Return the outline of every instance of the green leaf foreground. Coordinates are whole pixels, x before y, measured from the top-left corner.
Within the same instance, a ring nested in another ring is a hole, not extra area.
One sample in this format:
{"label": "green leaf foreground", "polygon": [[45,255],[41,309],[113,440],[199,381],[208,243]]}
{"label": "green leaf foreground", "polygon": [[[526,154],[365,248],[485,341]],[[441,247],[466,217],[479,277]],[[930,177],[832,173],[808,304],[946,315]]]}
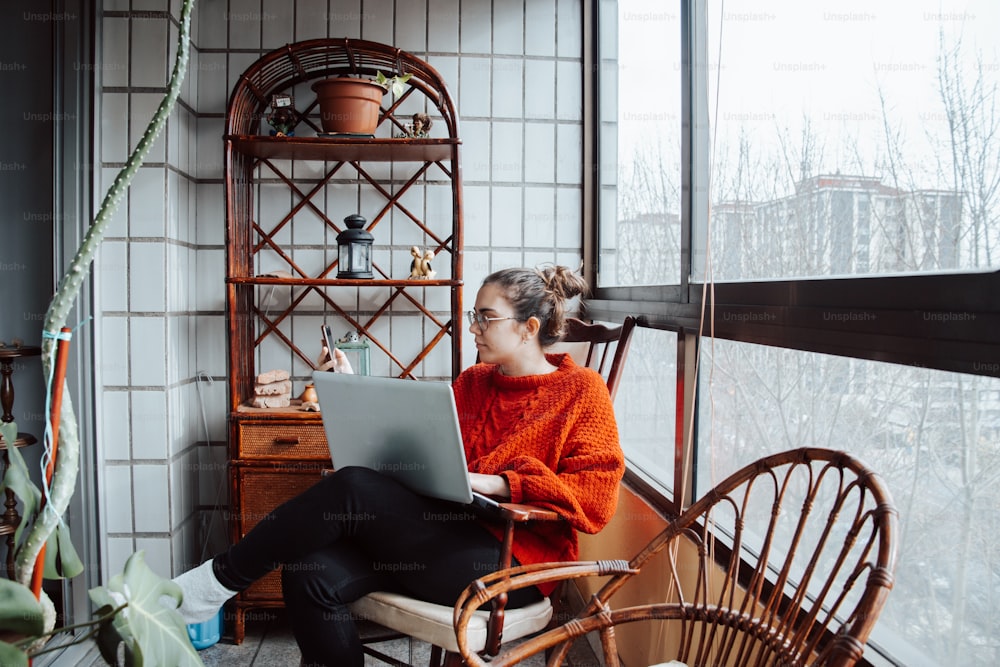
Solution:
{"label": "green leaf foreground", "polygon": [[[118,653],[123,653],[125,667],[204,667],[199,655],[190,640],[185,622],[177,610],[182,598],[181,589],[173,582],[159,577],[146,565],[143,551],[138,551],[129,558],[122,574],[114,576],[106,587],[96,587],[88,592],[97,609],[94,619],[72,626],[61,628],[55,632],[86,631],[78,635],[71,644],[95,640],[108,665],[119,665]],[[50,651],[62,650],[65,646],[34,648],[40,639],[46,639],[54,633],[45,629],[42,606],[28,587],[14,581],[0,579],[0,635],[8,641],[0,641],[0,663],[3,667],[28,665],[31,658]]]}
{"label": "green leaf foreground", "polygon": [[[43,611],[39,602],[28,588],[16,582],[4,578],[0,580],[0,630],[18,635],[29,636],[35,636],[44,632]],[[7,665],[6,660],[0,660],[0,665]]]}
{"label": "green leaf foreground", "polygon": [[[27,666],[31,657],[64,647],[45,648],[44,641],[55,633],[52,606],[43,591],[38,601],[28,586],[43,546],[46,550],[45,578],[74,577],[84,568],[69,539],[69,532],[61,519],[75,491],[79,467],[80,445],[78,425],[70,392],[65,382],[59,419],[60,439],[44,510],[40,490],[31,480],[29,471],[13,443],[18,435],[15,424],[1,424],[0,431],[9,447],[11,466],[0,482],[0,488],[12,490],[23,503],[22,521],[15,535],[16,580],[0,583],[0,638],[0,666]],[[74,632],[85,627],[88,631],[74,638],[73,644],[95,639],[107,663],[118,666],[118,650],[124,646],[125,665],[175,667],[203,664],[189,639],[184,621],[176,609],[164,605],[164,600],[180,603],[181,591],[174,583],[161,579],[147,567],[141,550],[128,559],[123,574],[113,577],[106,587],[93,588],[89,594],[97,606],[96,619],[62,628],[57,632]],[[46,313],[42,346],[42,369],[46,384],[50,381],[57,342],[52,336],[66,326],[66,322],[113,216],[134,177],[163,128],[177,100],[186,72],[190,48],[190,26],[195,0],[184,0],[180,9],[177,51],[165,94],[145,132],[107,192],[77,252],[67,268]]]}
{"label": "green leaf foreground", "polygon": [[9,444],[16,441],[17,435],[17,427],[16,422],[0,423],[0,434],[7,445],[6,449],[8,456],[9,466],[0,483],[0,491],[9,490],[13,492],[22,503],[22,520],[17,527],[14,534],[14,545],[20,544],[22,534],[30,518],[35,516],[41,501],[41,490],[31,481],[28,468],[18,448]]}
{"label": "green leaf foreground", "polygon": [[91,600],[102,609],[126,605],[111,621],[100,625],[97,640],[106,661],[116,665],[118,645],[125,644],[126,665],[174,667],[201,666],[203,663],[188,637],[186,625],[180,614],[164,602],[164,597],[179,605],[183,596],[177,584],[159,577],[145,563],[143,551],[138,551],[128,559],[123,573],[112,578],[106,587],[97,587],[90,591]]}

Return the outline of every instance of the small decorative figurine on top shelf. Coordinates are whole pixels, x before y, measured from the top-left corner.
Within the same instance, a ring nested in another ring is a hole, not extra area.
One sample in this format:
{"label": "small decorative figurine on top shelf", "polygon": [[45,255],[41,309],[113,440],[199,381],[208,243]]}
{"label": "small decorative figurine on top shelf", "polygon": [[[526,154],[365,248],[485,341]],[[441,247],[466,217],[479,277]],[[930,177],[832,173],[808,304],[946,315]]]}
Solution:
{"label": "small decorative figurine on top shelf", "polygon": [[294,136],[294,128],[297,123],[296,115],[293,104],[293,96],[286,94],[273,94],[271,100],[271,105],[272,111],[267,115],[266,120],[273,127],[269,135],[279,137]]}
{"label": "small decorative figurine on top shelf", "polygon": [[428,114],[424,113],[415,113],[412,117],[412,122],[404,124],[405,134],[397,135],[397,138],[425,138],[429,136],[429,131],[432,125],[432,121]]}
{"label": "small decorative figurine on top shelf", "polygon": [[417,246],[412,246],[410,252],[414,259],[411,262],[409,279],[431,279],[436,276],[436,272],[431,268],[431,261],[434,257],[434,252],[429,249],[423,252]]}

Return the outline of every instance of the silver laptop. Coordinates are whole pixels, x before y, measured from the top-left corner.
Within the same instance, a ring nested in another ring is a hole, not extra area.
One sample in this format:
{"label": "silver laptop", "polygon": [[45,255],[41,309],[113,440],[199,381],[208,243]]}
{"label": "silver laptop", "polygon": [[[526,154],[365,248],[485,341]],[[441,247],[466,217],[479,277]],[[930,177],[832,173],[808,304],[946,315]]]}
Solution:
{"label": "silver laptop", "polygon": [[418,494],[495,510],[499,505],[494,499],[472,492],[453,392],[450,384],[317,371],[313,376],[328,444],[334,468],[358,466],[374,469],[396,479]]}

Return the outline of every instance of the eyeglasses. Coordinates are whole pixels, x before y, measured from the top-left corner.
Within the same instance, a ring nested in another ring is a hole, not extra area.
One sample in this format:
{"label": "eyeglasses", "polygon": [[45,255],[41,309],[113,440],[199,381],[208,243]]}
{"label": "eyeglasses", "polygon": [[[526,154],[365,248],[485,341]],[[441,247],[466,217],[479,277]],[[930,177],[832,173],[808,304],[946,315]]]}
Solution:
{"label": "eyeglasses", "polygon": [[477,325],[484,333],[489,327],[489,323],[492,321],[509,320],[518,319],[515,317],[489,317],[478,311],[474,310],[471,310],[466,313],[470,326]]}

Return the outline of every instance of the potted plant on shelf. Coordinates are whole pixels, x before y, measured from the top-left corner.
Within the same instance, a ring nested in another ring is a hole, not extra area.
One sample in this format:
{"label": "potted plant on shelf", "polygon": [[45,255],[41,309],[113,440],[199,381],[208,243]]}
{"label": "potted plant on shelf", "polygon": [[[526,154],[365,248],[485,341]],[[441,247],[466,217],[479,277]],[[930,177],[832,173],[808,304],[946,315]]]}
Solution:
{"label": "potted plant on shelf", "polygon": [[405,84],[412,75],[406,74],[387,77],[380,70],[374,79],[344,76],[332,77],[316,81],[312,86],[319,102],[322,128],[325,134],[373,135],[378,124],[382,98],[385,93],[391,90],[394,96],[399,96],[403,93]]}

